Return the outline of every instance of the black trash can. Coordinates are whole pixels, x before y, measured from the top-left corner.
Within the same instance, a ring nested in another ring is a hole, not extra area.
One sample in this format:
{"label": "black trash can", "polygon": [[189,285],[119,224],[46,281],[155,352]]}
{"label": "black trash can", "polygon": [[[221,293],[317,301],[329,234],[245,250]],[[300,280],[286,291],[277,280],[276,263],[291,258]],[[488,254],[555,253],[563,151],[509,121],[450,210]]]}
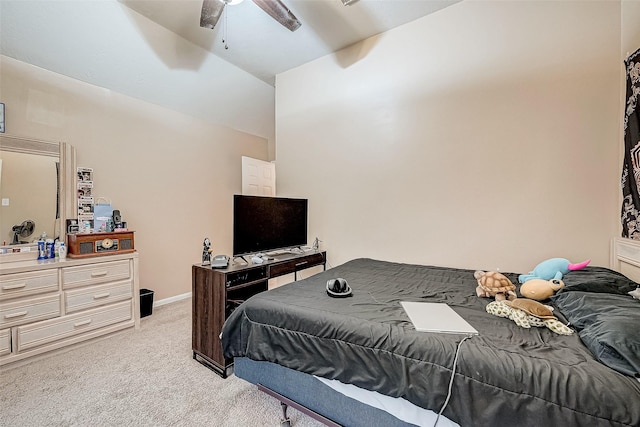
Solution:
{"label": "black trash can", "polygon": [[152,314],[153,304],[153,299],[154,291],[147,289],[140,289],[140,318],[148,316]]}

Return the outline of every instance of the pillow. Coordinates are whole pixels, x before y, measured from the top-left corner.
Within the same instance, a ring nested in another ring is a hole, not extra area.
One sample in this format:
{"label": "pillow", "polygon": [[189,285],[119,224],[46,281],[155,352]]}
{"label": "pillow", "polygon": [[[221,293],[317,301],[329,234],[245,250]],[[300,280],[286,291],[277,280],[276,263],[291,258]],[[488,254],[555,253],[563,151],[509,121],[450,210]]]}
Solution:
{"label": "pillow", "polygon": [[623,374],[640,378],[640,335],[637,331],[640,324],[640,302],[627,295],[573,291],[555,295],[552,299],[557,308],[578,332],[580,338],[597,360]]}
{"label": "pillow", "polygon": [[637,283],[631,280],[622,274],[607,268],[601,267],[588,267],[581,270],[571,271],[563,276],[565,286],[557,291],[556,295],[563,293],[575,291],[598,293],[607,293],[625,295],[638,287]]}

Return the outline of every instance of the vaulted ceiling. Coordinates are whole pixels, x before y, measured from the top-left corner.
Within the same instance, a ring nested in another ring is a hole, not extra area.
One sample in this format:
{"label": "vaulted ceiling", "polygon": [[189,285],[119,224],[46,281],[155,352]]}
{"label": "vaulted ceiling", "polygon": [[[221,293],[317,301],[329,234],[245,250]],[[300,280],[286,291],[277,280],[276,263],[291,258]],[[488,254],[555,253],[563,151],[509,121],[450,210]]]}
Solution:
{"label": "vaulted ceiling", "polygon": [[270,139],[274,139],[275,83],[277,74],[336,51],[362,40],[425,16],[461,0],[359,0],[346,7],[340,0],[282,0],[303,25],[293,33],[274,20],[250,0],[232,6],[228,4],[214,29],[200,27],[201,0],[121,0],[91,1],[1,0],[0,5],[0,53],[18,60],[211,122]]}
{"label": "vaulted ceiling", "polygon": [[455,2],[450,0],[361,0],[346,6],[339,0],[282,0],[303,25],[293,32],[277,23],[250,0],[231,6],[227,6],[213,30],[201,28],[199,24],[202,1],[169,0],[161,1],[135,0],[120,0],[124,4],[162,26],[272,85],[277,74],[338,50],[372,36],[427,15]]}

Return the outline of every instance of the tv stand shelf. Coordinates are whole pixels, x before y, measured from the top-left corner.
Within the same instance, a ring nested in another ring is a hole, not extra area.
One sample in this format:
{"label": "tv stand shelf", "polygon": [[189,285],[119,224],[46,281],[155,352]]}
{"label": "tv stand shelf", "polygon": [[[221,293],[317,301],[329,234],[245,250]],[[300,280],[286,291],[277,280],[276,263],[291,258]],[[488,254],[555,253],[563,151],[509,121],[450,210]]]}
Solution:
{"label": "tv stand shelf", "polygon": [[326,251],[315,251],[302,254],[290,254],[280,255],[275,259],[259,264],[231,264],[228,268],[216,269],[198,264],[192,265],[192,342],[193,358],[226,379],[228,369],[233,363],[233,359],[224,359],[221,342],[219,337],[225,320],[241,302],[260,292],[267,291],[269,279],[293,273],[296,281],[298,271],[320,265],[326,270]]}

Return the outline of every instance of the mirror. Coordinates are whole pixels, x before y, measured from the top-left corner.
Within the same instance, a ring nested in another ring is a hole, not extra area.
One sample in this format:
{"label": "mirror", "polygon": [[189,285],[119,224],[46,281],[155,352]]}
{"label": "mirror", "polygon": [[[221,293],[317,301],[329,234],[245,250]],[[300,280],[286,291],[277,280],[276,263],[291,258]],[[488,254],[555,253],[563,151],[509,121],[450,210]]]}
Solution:
{"label": "mirror", "polygon": [[2,200],[2,217],[0,221],[0,237],[3,246],[31,243],[42,235],[51,238],[57,237],[56,228],[56,221],[59,217],[58,204],[58,179],[59,157],[58,152],[28,153],[6,151],[4,149],[0,151],[0,196]]}
{"label": "mirror", "polygon": [[2,249],[0,257],[7,255],[31,251],[39,237],[46,233],[47,238],[58,238],[64,242],[66,235],[65,231],[66,218],[74,217],[74,176],[75,152],[69,144],[50,142],[0,135],[0,212],[0,242]]}

